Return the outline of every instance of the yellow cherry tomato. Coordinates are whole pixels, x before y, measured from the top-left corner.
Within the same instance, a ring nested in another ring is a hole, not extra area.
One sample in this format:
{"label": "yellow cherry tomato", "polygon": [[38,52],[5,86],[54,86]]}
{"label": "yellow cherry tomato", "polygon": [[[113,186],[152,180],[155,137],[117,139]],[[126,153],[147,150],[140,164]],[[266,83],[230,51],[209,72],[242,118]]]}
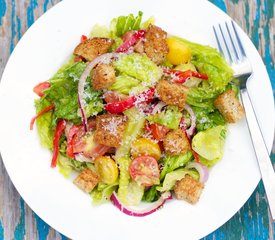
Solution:
{"label": "yellow cherry tomato", "polygon": [[134,158],[138,158],[136,157],[147,155],[145,156],[150,156],[156,159],[157,160],[159,160],[161,156],[161,151],[159,145],[152,140],[151,139],[143,138],[139,138],[132,143],[131,150],[131,156]]}
{"label": "yellow cherry tomato", "polygon": [[168,38],[167,40],[168,48],[169,46],[169,51],[167,57],[168,60],[171,64],[176,65],[182,64],[187,62],[190,61],[192,53],[191,54],[191,49],[185,44],[177,40],[172,38]]}
{"label": "yellow cherry tomato", "polygon": [[103,156],[102,156],[95,159],[95,165],[96,171],[98,174],[102,182],[107,184],[111,184],[115,183],[118,177],[118,168],[114,160],[109,157]]}

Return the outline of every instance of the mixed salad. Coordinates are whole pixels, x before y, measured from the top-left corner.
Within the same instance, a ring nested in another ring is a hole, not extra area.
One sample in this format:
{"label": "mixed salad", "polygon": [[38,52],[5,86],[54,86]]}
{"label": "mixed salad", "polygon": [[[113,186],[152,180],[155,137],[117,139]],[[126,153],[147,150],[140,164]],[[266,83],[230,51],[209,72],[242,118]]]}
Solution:
{"label": "mixed salad", "polygon": [[[232,77],[233,72],[219,53],[214,48],[197,44],[169,34],[155,24],[154,17],[142,22],[142,11],[135,16],[133,14],[118,17],[112,20],[109,27],[97,25],[94,26],[89,36],[82,35],[80,41],[73,50],[73,56],[52,78],[35,86],[34,91],[40,98],[35,100],[36,116],[32,119],[30,128],[33,129],[35,121],[42,145],[53,151],[51,167],[58,167],[60,172],[68,178],[73,171],[79,172],[73,183],[91,196],[95,204],[111,201],[124,213],[134,216],[144,216],[154,212],[173,196],[177,199],[186,201],[194,204],[198,201],[208,177],[209,169],[222,159],[227,130],[227,123],[235,122],[242,117],[243,111],[238,99],[238,86]],[[142,202],[151,202],[148,209],[134,210],[130,207],[138,205]]]}

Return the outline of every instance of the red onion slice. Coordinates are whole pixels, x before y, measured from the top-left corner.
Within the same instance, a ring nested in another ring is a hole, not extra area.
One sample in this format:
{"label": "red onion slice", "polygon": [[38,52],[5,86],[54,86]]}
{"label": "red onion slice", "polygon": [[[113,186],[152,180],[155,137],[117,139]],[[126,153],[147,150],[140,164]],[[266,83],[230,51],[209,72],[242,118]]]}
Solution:
{"label": "red onion slice", "polygon": [[79,80],[78,87],[78,102],[81,113],[83,123],[85,132],[87,132],[87,118],[85,114],[84,108],[85,104],[84,97],[84,89],[87,77],[88,77],[91,71],[97,64],[102,63],[110,63],[114,58],[118,58],[120,54],[121,53],[107,53],[99,56],[89,63],[87,65]]}
{"label": "red onion slice", "polygon": [[110,199],[117,208],[124,213],[130,216],[141,217],[143,217],[149,215],[153,213],[163,206],[166,201],[172,199],[172,196],[170,192],[166,192],[162,193],[159,199],[155,202],[148,208],[141,210],[134,210],[128,207],[126,207],[122,204],[118,198],[116,193],[114,192],[113,192]]}
{"label": "red onion slice", "polygon": [[190,106],[191,105],[185,104],[184,109],[190,114],[191,118],[191,124],[189,128],[184,130],[186,131],[186,135],[187,134],[190,139],[193,134],[194,134],[196,127],[196,116],[193,110]]}
{"label": "red onion slice", "polygon": [[190,162],[186,167],[186,169],[188,169],[194,168],[198,171],[200,176],[200,180],[198,180],[202,183],[204,183],[208,180],[209,172],[209,171],[207,167],[201,163],[195,162]]}
{"label": "red onion slice", "polygon": [[167,104],[161,101],[159,102],[153,106],[151,114],[153,114],[160,113],[163,107],[167,105]]}

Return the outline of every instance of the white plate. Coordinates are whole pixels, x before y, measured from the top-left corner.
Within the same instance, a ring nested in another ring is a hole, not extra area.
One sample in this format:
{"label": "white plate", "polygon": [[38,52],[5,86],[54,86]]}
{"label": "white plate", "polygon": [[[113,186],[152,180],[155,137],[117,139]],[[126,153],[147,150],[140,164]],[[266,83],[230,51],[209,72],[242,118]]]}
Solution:
{"label": "white plate", "polygon": [[[249,197],[255,188],[260,178],[259,172],[245,121],[229,126],[229,135],[226,142],[224,159],[211,170],[210,177],[199,203],[194,206],[178,201],[169,201],[164,208],[149,216],[142,218],[130,217],[120,212],[109,203],[98,207],[92,207],[90,197],[82,192],[60,174],[57,169],[50,168],[51,153],[41,147],[38,139],[37,132],[29,130],[29,122],[35,111],[33,102],[36,97],[32,90],[33,86],[42,81],[48,80],[69,57],[82,34],[88,34],[94,24],[108,24],[112,18],[123,14],[136,13],[141,9],[145,14],[144,19],[152,15],[156,18],[157,24],[170,33],[201,43],[216,46],[212,29],[212,25],[230,19],[227,15],[205,0],[190,1],[186,0],[152,1],[106,0],[102,1],[90,0],[64,0],[49,11],[35,23],[21,39],[9,60],[2,78],[0,92],[0,107],[1,111],[0,140],[1,153],[7,170],[16,188],[30,207],[44,220],[50,225],[65,235],[73,239],[198,239],[212,232],[232,217]],[[273,96],[269,79],[261,58],[247,36],[241,30],[241,36],[254,69],[254,76],[249,83],[249,87],[251,95],[268,149],[271,150],[274,130],[274,113]]]}

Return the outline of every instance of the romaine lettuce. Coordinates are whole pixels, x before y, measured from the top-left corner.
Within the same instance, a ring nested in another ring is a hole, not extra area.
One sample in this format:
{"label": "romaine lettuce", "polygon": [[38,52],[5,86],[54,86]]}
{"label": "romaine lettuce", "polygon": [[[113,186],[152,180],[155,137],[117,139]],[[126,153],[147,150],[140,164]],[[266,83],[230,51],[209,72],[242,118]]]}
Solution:
{"label": "romaine lettuce", "polygon": [[166,175],[163,182],[162,186],[160,186],[156,187],[157,190],[161,192],[170,191],[174,186],[176,182],[176,181],[180,180],[185,177],[186,173],[187,174],[193,177],[198,180],[199,179],[199,175],[197,171],[195,170],[190,170],[182,168],[181,168],[166,174]]}
{"label": "romaine lettuce", "polygon": [[143,13],[140,11],[139,11],[137,16],[136,17],[132,14],[130,14],[127,16],[119,16],[119,17],[112,20],[111,23],[111,30],[117,37],[121,37],[122,35],[130,30],[139,30],[142,18]]}
{"label": "romaine lettuce", "polygon": [[136,79],[125,74],[122,74],[116,77],[116,81],[109,87],[109,90],[112,90],[117,91],[123,94],[129,94],[129,93],[132,89],[134,87],[138,86],[140,83],[140,81]]}
{"label": "romaine lettuce", "polygon": [[175,106],[169,105],[166,110],[156,114],[147,116],[147,120],[151,123],[158,123],[163,125],[171,129],[177,129],[180,123],[182,116],[182,114],[177,106]]}
{"label": "romaine lettuce", "polygon": [[134,54],[126,55],[121,55],[117,61],[113,62],[113,63],[115,67],[120,73],[121,74],[125,74],[138,80],[142,82],[139,86],[135,87],[130,91],[134,93],[139,93],[143,91],[147,88],[153,85],[161,78],[162,74],[162,70],[146,56],[143,56],[139,54],[133,53]]}
{"label": "romaine lettuce", "polygon": [[227,64],[225,60],[217,50],[209,46],[205,46],[200,44],[194,43],[178,37],[172,37],[179,41],[183,42],[189,46],[192,52],[192,57],[191,62],[196,68],[199,72],[204,73],[208,75],[208,81],[202,81],[200,86],[196,88],[190,88],[188,92],[187,102],[191,105],[206,108],[209,110],[213,110],[213,100],[223,91],[224,91],[227,85],[231,80],[233,75],[233,71],[229,65]]}
{"label": "romaine lettuce", "polygon": [[193,107],[193,109],[195,113],[197,119],[196,124],[196,129],[199,131],[203,131],[207,129],[212,128],[219,125],[225,125],[226,123],[225,119],[223,117],[218,110],[215,110],[210,112],[203,108],[195,107]]}
{"label": "romaine lettuce", "polygon": [[[55,105],[54,118],[55,121],[60,118],[72,121],[78,123],[82,120],[78,111],[79,108],[77,92],[78,84],[79,79],[85,68],[86,64],[82,62],[78,62],[76,63],[70,63],[61,68],[50,80],[51,87],[44,91],[45,95],[40,101],[47,101]],[[88,117],[98,113],[103,110],[103,102],[101,98],[101,93],[92,89],[90,77],[87,77],[87,82],[85,86],[85,95],[84,99],[86,104],[85,108],[86,116]]]}
{"label": "romaine lettuce", "polygon": [[117,187],[118,183],[110,184],[112,185],[105,184],[100,182],[97,186],[96,189],[95,187],[91,193],[92,198],[93,202],[93,204],[97,205],[100,204],[107,202],[110,198],[113,192]]}
{"label": "romaine lettuce", "polygon": [[204,131],[202,131],[198,133],[193,137],[192,142],[192,147],[198,154],[204,158],[209,161],[213,161],[217,162],[218,161],[222,158],[224,150],[224,146],[226,135],[227,130],[226,126],[215,126],[217,127],[210,128]]}
{"label": "romaine lettuce", "polygon": [[176,169],[185,165],[191,160],[192,156],[193,156],[191,151],[188,151],[188,152],[184,154],[178,155],[173,156],[167,155],[162,159],[162,162],[163,168],[160,175],[160,180],[163,180],[166,174],[175,170]]}

